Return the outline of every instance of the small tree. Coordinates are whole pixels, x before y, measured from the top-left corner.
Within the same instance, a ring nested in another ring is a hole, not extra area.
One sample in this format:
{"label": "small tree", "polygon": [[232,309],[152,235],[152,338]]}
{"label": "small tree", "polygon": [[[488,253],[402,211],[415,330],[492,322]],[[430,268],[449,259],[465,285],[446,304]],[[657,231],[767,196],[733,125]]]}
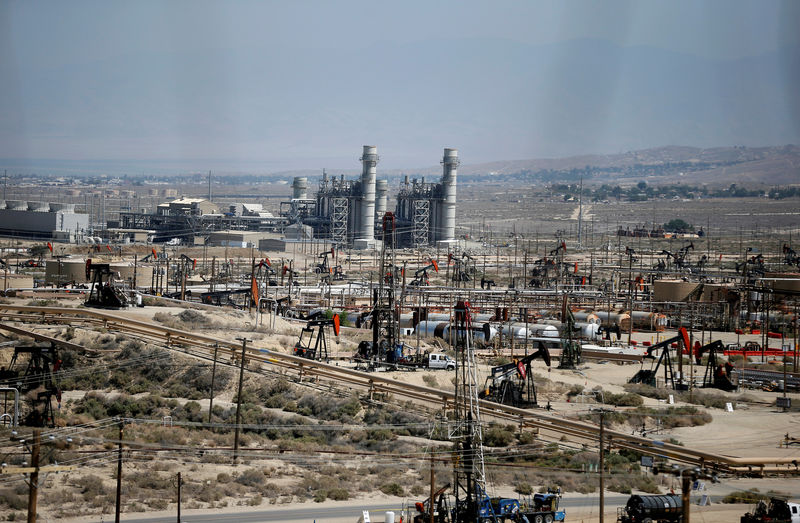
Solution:
{"label": "small tree", "polygon": [[673,219],[663,225],[664,230],[668,232],[672,232],[681,233],[694,230],[694,226],[690,224],[681,219]]}

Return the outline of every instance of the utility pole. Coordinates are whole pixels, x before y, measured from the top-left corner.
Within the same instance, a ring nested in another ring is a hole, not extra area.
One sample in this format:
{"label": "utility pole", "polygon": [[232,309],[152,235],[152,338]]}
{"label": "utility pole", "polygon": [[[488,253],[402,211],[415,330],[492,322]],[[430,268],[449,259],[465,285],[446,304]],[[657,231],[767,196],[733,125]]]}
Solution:
{"label": "utility pole", "polygon": [[119,423],[119,438],[118,449],[117,472],[116,497],[115,514],[115,523],[120,523],[121,501],[122,467],[122,454],[123,450],[122,445],[124,421],[120,418]]}
{"label": "utility pole", "polygon": [[430,489],[429,508],[429,512],[430,518],[429,523],[434,523],[434,505],[435,483],[434,456],[433,452],[433,447],[431,447],[430,474]]}
{"label": "utility pole", "polygon": [[583,181],[583,177],[581,177],[580,185],[579,198],[578,228],[577,234],[578,244],[578,249],[582,249],[582,222],[583,218],[582,205],[582,197]]}
{"label": "utility pole", "polygon": [[27,519],[28,523],[35,523],[37,518],[37,504],[38,492],[39,470],[39,462],[41,438],[41,430],[36,428],[33,432],[33,444],[31,452],[31,465],[34,470],[30,474],[29,483],[28,515]]}
{"label": "utility pole", "polygon": [[214,354],[212,368],[212,374],[210,390],[209,414],[208,419],[208,423],[210,424],[212,420],[213,401],[214,397],[215,381],[215,376],[217,360],[218,350],[219,346],[215,342],[214,349]]}
{"label": "utility pole", "polygon": [[181,501],[182,479],[181,472],[178,472],[177,477],[177,523],[181,523]]}
{"label": "utility pole", "polygon": [[692,478],[691,474],[687,474],[688,470],[684,470],[681,474],[681,482],[682,490],[681,494],[682,500],[682,523],[690,523],[690,498]]}
{"label": "utility pole", "polygon": [[599,410],[600,418],[599,443],[599,519],[599,523],[604,523],[604,460],[605,456],[604,445],[604,410]]}
{"label": "utility pole", "polygon": [[238,457],[239,440],[240,430],[240,414],[242,398],[243,376],[245,365],[245,358],[246,344],[249,340],[246,338],[241,338],[237,337],[236,339],[242,342],[242,347],[239,378],[238,385],[237,404],[235,420],[235,430],[234,447],[233,462],[236,464]]}

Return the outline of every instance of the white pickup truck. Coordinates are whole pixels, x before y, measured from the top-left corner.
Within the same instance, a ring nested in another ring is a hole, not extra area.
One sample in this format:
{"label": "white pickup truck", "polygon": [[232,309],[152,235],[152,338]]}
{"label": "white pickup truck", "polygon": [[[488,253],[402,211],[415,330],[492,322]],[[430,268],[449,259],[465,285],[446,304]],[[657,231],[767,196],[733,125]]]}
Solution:
{"label": "white pickup truck", "polygon": [[444,354],[440,353],[432,353],[428,355],[428,359],[426,363],[428,368],[433,369],[437,369],[456,370],[456,364],[455,360]]}

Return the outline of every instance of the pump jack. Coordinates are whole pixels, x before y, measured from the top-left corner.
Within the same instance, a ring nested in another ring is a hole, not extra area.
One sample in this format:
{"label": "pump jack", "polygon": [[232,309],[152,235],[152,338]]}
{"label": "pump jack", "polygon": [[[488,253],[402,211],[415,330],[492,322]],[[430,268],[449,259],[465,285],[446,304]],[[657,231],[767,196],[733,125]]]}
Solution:
{"label": "pump jack", "polygon": [[[314,360],[324,361],[328,361],[328,357],[327,340],[325,334],[325,327],[332,326],[335,336],[338,338],[340,330],[340,319],[338,315],[335,315],[329,319],[309,320],[306,325],[301,331],[299,340],[294,347],[294,355]],[[317,329],[316,334],[315,332],[315,326]]]}
{"label": "pump jack", "polygon": [[277,286],[278,284],[276,279],[272,278],[272,276],[276,275],[276,270],[272,268],[269,258],[261,259],[255,269],[255,276],[256,280],[259,284],[263,283],[265,287],[270,286]]}
{"label": "pump jack", "polygon": [[641,383],[655,387],[657,374],[660,367],[663,362],[665,384],[670,385],[675,390],[682,390],[685,386],[680,383],[676,383],[673,366],[670,354],[670,345],[673,343],[678,343],[677,357],[681,359],[684,348],[688,349],[690,345],[688,332],[685,327],[681,327],[677,335],[673,337],[660,342],[648,348],[645,358],[654,359],[653,353],[661,349],[661,353],[654,368],[650,369],[640,369],[629,381],[629,383]]}
{"label": "pump jack", "polygon": [[[6,370],[0,371],[0,379],[7,382],[20,382],[20,391],[28,397],[32,404],[32,409],[26,420],[26,424],[36,426],[54,426],[55,415],[52,404],[53,396],[60,405],[61,399],[61,391],[56,383],[54,375],[59,369],[62,363],[55,345],[45,346],[15,347],[13,356]],[[23,371],[17,371],[19,354],[29,354],[28,364]]]}
{"label": "pump jack", "polygon": [[434,507],[433,516],[435,523],[445,523],[450,521],[450,511],[447,497],[443,494],[451,487],[450,483],[448,483],[433,493],[433,498],[429,497],[423,501],[415,503],[415,507],[418,513],[413,517],[413,523],[429,523],[431,512],[431,499],[433,499]]}
{"label": "pump jack", "polygon": [[793,249],[787,244],[783,244],[784,262],[785,264],[790,266],[795,265],[800,269],[800,256],[798,256],[794,249]]}
{"label": "pump jack", "polygon": [[318,257],[323,261],[315,265],[314,272],[317,274],[332,274],[332,269],[328,261],[328,256],[335,260],[335,249],[332,247],[330,251],[326,251],[319,253]]}
{"label": "pump jack", "polygon": [[729,362],[722,363],[717,361],[717,351],[722,352],[724,349],[724,345],[719,339],[695,350],[695,360],[698,366],[701,364],[703,354],[708,353],[708,358],[704,374],[703,383],[703,388],[716,388],[725,391],[735,391],[737,387],[731,380],[730,374],[733,369],[733,365]]}
{"label": "pump jack", "polygon": [[427,271],[432,268],[438,273],[439,269],[438,264],[435,260],[431,259],[429,265],[426,266],[415,271],[414,278],[409,284],[409,286],[426,286],[430,285]]}
{"label": "pump jack", "polygon": [[486,384],[484,390],[479,394],[480,398],[511,406],[523,408],[538,405],[537,401],[536,390],[531,368],[531,362],[540,357],[549,368],[551,364],[550,354],[546,346],[542,341],[538,341],[539,350],[522,358],[516,359],[510,363],[491,368],[491,375],[486,378]]}
{"label": "pump jack", "polygon": [[127,306],[129,300],[122,291],[114,284],[113,279],[114,274],[110,269],[110,265],[106,263],[101,264],[93,263],[91,258],[86,260],[85,272],[86,270],[86,278],[91,280],[90,293],[85,302],[87,306],[101,307],[106,308],[119,308]]}

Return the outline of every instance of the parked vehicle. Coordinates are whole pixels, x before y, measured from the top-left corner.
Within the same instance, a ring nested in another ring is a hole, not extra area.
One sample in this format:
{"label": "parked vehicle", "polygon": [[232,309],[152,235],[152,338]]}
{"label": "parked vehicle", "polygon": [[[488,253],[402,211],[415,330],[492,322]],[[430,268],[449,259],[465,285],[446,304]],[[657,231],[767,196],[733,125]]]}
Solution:
{"label": "parked vehicle", "polygon": [[800,523],[800,504],[791,502],[778,498],[772,498],[767,502],[763,500],[758,502],[754,510],[743,515],[740,520],[740,523]]}

